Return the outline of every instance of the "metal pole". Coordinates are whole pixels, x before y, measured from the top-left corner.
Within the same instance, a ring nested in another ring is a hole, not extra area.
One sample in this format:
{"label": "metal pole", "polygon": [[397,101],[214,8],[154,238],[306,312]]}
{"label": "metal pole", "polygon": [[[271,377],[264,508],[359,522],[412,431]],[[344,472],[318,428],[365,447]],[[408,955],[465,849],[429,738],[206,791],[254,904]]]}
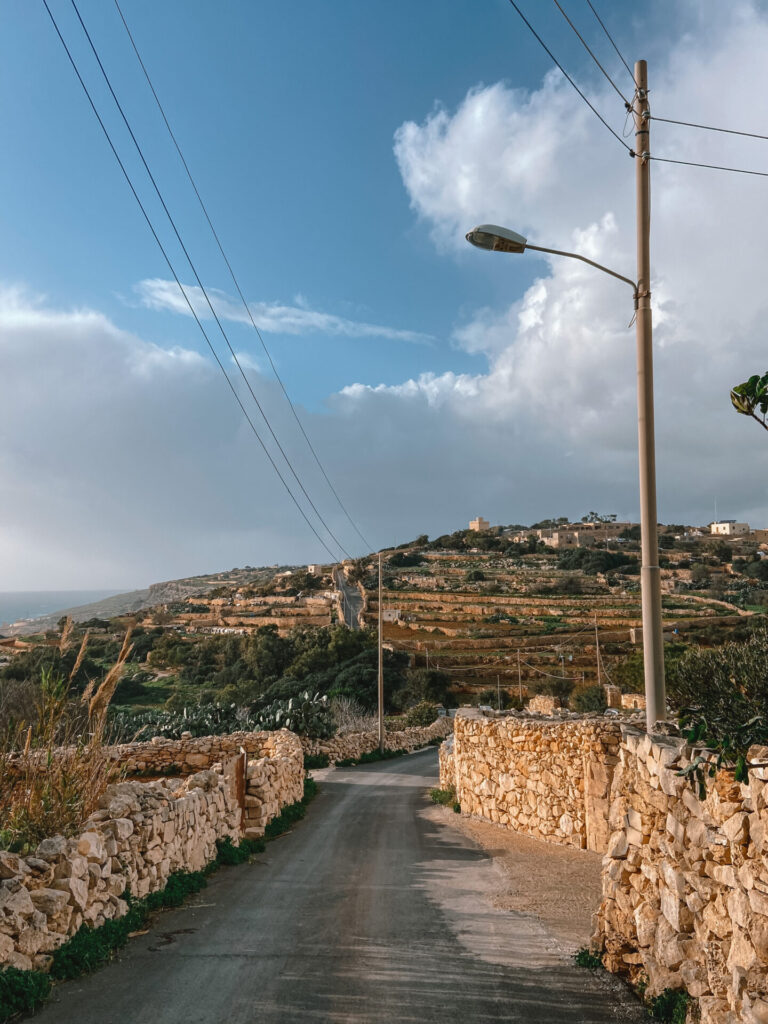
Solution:
{"label": "metal pole", "polygon": [[383,754],[384,748],[384,699],[383,676],[382,617],[382,567],[381,552],[379,552],[378,559],[378,729],[379,749]]}
{"label": "metal pole", "polygon": [[652,330],[650,279],[650,113],[648,98],[647,63],[643,60],[635,62],[635,81],[637,89],[634,102],[637,221],[637,307],[636,318],[640,503],[642,560],[641,578],[643,640],[647,728],[651,731],[656,721],[666,719],[666,708],[660,577],[658,550],[653,391]]}

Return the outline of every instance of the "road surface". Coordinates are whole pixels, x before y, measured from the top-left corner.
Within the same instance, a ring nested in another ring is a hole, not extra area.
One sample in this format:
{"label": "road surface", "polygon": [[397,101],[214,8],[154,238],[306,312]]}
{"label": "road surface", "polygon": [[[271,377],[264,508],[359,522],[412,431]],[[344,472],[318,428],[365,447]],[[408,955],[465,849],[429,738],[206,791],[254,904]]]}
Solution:
{"label": "road surface", "polygon": [[351,630],[361,630],[360,615],[363,609],[363,600],[357,585],[352,585],[348,583],[342,570],[336,570],[334,574],[337,586],[342,596],[342,604],[346,624]]}
{"label": "road surface", "polygon": [[639,1010],[611,977],[578,968],[566,961],[536,917],[494,909],[488,897],[499,881],[491,859],[461,833],[431,818],[425,788],[435,783],[437,759],[434,748],[398,760],[328,773],[306,819],[291,833],[271,843],[253,864],[219,870],[204,891],[183,908],[158,915],[149,933],[131,940],[117,961],[93,975],[57,986],[51,1003],[35,1017],[35,1024],[386,1024],[490,1024],[494,1022],[581,1024],[640,1020]]}

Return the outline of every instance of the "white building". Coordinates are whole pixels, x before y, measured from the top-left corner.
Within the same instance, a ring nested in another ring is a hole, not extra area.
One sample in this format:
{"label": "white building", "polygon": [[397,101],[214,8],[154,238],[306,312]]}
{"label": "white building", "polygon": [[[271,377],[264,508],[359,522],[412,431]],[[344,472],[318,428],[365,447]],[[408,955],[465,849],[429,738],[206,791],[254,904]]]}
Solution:
{"label": "white building", "polygon": [[746,535],[750,533],[750,526],[746,523],[736,522],[734,519],[710,523],[710,531],[712,535],[726,536],[730,537]]}

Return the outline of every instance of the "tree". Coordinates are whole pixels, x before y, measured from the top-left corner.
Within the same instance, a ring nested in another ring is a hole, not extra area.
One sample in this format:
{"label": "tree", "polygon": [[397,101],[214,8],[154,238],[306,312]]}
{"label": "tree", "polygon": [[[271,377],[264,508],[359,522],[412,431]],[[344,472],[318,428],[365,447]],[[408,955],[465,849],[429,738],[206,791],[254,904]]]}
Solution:
{"label": "tree", "polygon": [[762,375],[752,375],[748,380],[734,387],[730,393],[731,401],[737,412],[755,419],[764,429],[768,430],[768,372]]}
{"label": "tree", "polygon": [[585,712],[596,711],[601,712],[605,711],[607,705],[604,688],[599,685],[594,685],[578,692],[574,698],[573,703],[575,710]]}
{"label": "tree", "polygon": [[449,700],[450,676],[444,671],[437,669],[416,668],[408,671],[404,687],[393,696],[393,703],[403,708],[423,701],[446,705]]}
{"label": "tree", "polygon": [[486,578],[484,572],[479,569],[472,569],[467,571],[464,578],[466,582],[475,582],[484,581]]}

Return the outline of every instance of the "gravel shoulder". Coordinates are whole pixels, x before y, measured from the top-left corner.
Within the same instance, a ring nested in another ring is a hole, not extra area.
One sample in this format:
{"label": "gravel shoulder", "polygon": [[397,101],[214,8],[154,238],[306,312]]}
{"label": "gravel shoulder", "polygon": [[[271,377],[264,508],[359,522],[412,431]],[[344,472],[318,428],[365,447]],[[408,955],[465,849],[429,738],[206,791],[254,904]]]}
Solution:
{"label": "gravel shoulder", "polygon": [[589,943],[592,930],[591,920],[600,903],[601,887],[600,874],[602,856],[597,853],[549,843],[519,834],[505,827],[455,813],[450,808],[434,805],[424,812],[429,818],[461,833],[483,849],[492,858],[496,870],[497,890],[489,894],[494,907],[533,916],[541,922],[564,954],[569,955]]}

